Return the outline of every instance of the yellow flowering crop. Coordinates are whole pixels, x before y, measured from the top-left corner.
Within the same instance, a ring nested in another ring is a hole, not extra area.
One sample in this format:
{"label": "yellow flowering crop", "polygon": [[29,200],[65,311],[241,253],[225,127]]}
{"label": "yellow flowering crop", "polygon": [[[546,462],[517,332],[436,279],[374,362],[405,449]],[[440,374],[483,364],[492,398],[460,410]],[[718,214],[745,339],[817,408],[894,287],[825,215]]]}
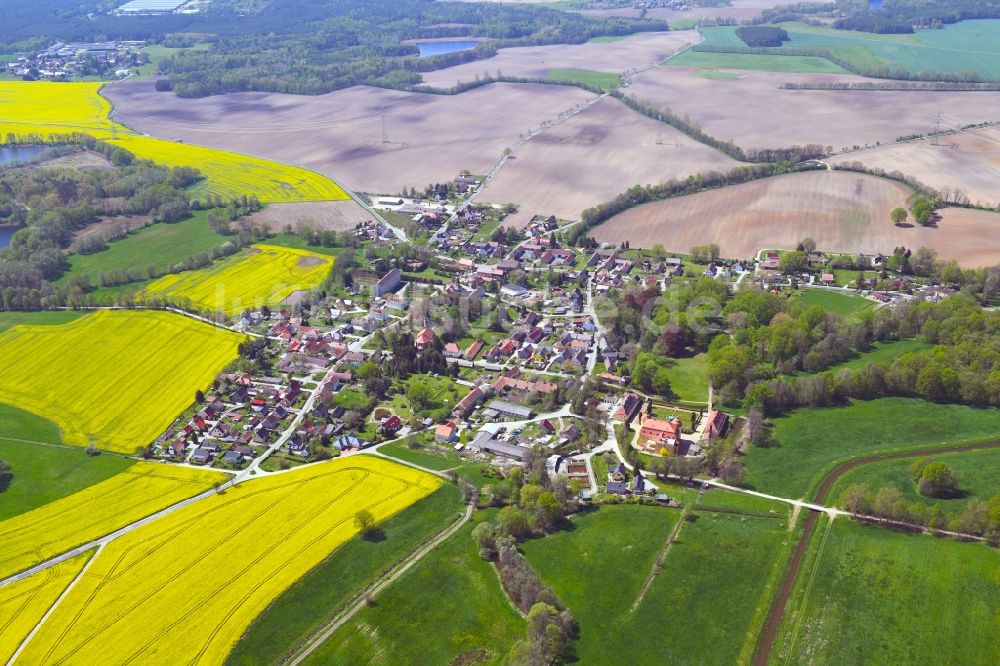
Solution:
{"label": "yellow flowering crop", "polygon": [[155,440],[183,410],[192,405],[196,389],[205,389],[228,362],[235,358],[242,336],[171,313],[154,311],[100,311],[59,326],[16,326],[0,334],[0,401],[46,417],[60,426],[65,443],[83,446],[93,443],[98,447],[130,454]]}
{"label": "yellow flowering crop", "polygon": [[36,574],[26,579],[0,588],[0,663],[6,663],[56,600],[70,584],[93,554],[92,551],[68,560]]}
{"label": "yellow flowering crop", "polygon": [[100,140],[119,145],[139,157],[172,167],[189,166],[199,169],[206,179],[193,190],[193,194],[210,193],[226,198],[255,195],[264,203],[336,200],[348,199],[345,192],[330,179],[313,171],[241,154],[145,136],[109,119],[111,105],[99,93],[103,83],[71,83],[0,81],[0,142],[8,141],[8,135],[24,138],[34,134],[42,138],[78,132],[89,134]]}
{"label": "yellow flowering crop", "polygon": [[357,455],[253,480],[189,506],[110,543],[98,556],[84,576],[40,629],[21,656],[21,664],[221,664],[245,629],[268,604],[320,561],[358,532],[354,518],[357,511],[367,509],[381,521],[438,488],[441,479],[383,459]]}
{"label": "yellow flowering crop", "polygon": [[107,535],[128,524],[211,488],[215,482],[227,480],[227,476],[220,472],[148,462],[139,462],[125,471],[86,489],[0,523],[0,580],[94,539]]}
{"label": "yellow flowering crop", "polygon": [[333,265],[334,258],[303,250],[269,245],[254,245],[246,252],[238,254],[200,270],[165,275],[148,286],[145,292],[150,295],[159,294],[185,298],[203,307],[229,314],[235,314],[246,308],[254,308],[263,305],[277,305],[295,291],[312,289],[322,283]]}

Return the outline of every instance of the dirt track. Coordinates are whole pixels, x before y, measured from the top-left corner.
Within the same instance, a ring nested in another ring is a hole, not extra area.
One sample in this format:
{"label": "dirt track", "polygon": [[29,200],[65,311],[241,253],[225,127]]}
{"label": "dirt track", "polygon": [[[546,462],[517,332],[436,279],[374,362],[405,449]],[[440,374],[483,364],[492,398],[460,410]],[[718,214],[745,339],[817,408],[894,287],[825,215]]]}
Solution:
{"label": "dirt track", "polygon": [[[795,581],[808,547],[811,536],[820,517],[820,512],[812,511],[806,520],[803,532],[797,545],[785,577],[774,599],[758,644],[758,648],[752,663],[756,666],[767,666],[783,619],[785,609],[790,598]],[[1000,440],[986,443],[963,445],[949,448],[923,449],[863,457],[848,461],[837,466],[823,479],[814,496],[813,503],[824,504],[830,490],[838,479],[851,470],[869,463],[947,453],[1000,448]]]}

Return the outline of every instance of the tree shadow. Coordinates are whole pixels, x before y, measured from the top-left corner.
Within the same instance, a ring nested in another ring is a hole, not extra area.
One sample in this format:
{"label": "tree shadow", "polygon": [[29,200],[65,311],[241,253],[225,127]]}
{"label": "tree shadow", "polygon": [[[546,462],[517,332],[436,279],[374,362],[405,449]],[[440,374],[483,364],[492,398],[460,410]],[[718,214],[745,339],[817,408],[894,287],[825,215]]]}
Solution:
{"label": "tree shadow", "polygon": [[363,539],[370,542],[380,542],[385,541],[387,537],[385,531],[380,527],[372,527],[365,530],[362,534]]}

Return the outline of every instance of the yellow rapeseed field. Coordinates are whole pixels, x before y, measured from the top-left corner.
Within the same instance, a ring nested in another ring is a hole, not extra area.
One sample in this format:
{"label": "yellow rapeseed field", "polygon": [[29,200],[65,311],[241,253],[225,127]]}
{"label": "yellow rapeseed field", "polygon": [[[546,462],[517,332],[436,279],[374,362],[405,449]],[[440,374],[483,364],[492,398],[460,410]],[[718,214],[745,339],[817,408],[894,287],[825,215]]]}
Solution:
{"label": "yellow rapeseed field", "polygon": [[111,533],[128,524],[211,488],[215,482],[224,481],[229,477],[219,472],[148,462],[138,462],[127,470],[91,487],[0,523],[0,579],[24,570],[75,547]]}
{"label": "yellow rapeseed field", "polygon": [[295,291],[311,289],[321,284],[329,273],[334,261],[331,257],[298,249],[269,245],[254,245],[248,250],[200,270],[165,275],[145,288],[148,295],[164,295],[185,298],[202,307],[228,314],[235,314],[247,308],[254,308],[264,305],[277,305]]}
{"label": "yellow rapeseed field", "polygon": [[222,368],[235,357],[242,336],[174,314],[155,311],[100,311],[59,326],[17,326],[0,333],[0,401],[53,420],[61,429],[65,443],[83,446],[93,443],[98,447],[130,454],[158,437],[182,411],[192,404],[196,390],[208,387]]}
{"label": "yellow rapeseed field", "polygon": [[103,83],[69,83],[0,81],[0,142],[6,142],[9,135],[27,137],[34,134],[46,139],[53,135],[83,132],[101,140],[119,145],[142,159],[148,159],[167,166],[190,166],[200,169],[206,180],[194,188],[193,194],[209,193],[229,198],[255,194],[264,203],[336,200],[348,199],[345,192],[330,179],[313,171],[241,154],[144,136],[109,119],[110,105],[99,93]]}
{"label": "yellow rapeseed field", "polygon": [[221,664],[246,627],[274,598],[356,533],[354,513],[365,508],[381,521],[440,487],[441,479],[382,459],[358,455],[253,480],[196,503],[110,543],[25,648],[20,664]]}
{"label": "yellow rapeseed field", "polygon": [[39,621],[68,586],[93,554],[93,550],[68,560],[25,579],[0,588],[0,664],[6,664]]}

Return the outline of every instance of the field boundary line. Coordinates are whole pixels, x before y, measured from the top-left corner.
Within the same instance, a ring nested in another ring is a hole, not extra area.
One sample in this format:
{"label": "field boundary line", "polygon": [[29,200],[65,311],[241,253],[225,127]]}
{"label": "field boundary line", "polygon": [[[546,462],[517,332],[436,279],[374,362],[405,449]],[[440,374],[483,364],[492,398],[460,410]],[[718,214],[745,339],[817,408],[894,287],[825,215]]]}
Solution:
{"label": "field boundary line", "polygon": [[[812,569],[801,600],[800,607],[800,612],[793,629],[789,642],[788,647],[793,650],[797,641],[805,615],[808,602],[817,577],[822,557],[833,525],[834,518],[832,515],[825,526],[822,538],[816,553],[810,564]],[[795,613],[795,605],[793,599],[789,599],[787,608],[790,613]]]}
{"label": "field boundary line", "polygon": [[663,563],[681,531],[690,512],[689,508],[685,507],[677,523],[671,531],[664,546],[658,554],[655,560],[652,568],[641,588],[638,595],[629,612],[630,614],[637,611],[650,587],[662,569]]}
{"label": "field boundary line", "polygon": [[71,592],[76,585],[83,577],[87,571],[96,560],[104,548],[106,544],[100,544],[91,556],[71,582],[67,586],[20,644],[17,649],[7,662],[5,666],[12,666],[23,651],[48,619],[57,609],[60,604]]}
{"label": "field boundary line", "polygon": [[291,666],[298,666],[336,631],[367,605],[367,598],[375,596],[401,577],[423,558],[441,544],[459,531],[471,518],[475,506],[470,503],[461,517],[445,530],[432,537],[408,556],[397,561],[381,576],[367,586],[358,591],[337,614],[333,616],[329,622],[310,638],[303,643],[301,648],[293,648],[291,659],[285,657],[278,663],[287,663]]}

